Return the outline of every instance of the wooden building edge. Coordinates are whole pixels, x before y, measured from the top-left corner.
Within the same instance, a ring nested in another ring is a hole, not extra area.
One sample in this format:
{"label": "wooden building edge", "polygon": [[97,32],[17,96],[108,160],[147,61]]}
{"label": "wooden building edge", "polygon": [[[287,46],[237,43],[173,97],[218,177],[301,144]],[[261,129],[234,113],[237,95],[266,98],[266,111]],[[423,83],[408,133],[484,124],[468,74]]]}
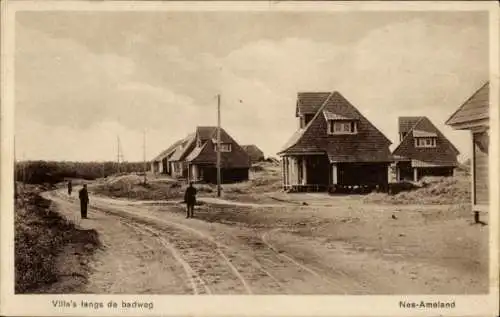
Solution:
{"label": "wooden building edge", "polygon": [[487,82],[473,93],[450,117],[446,122],[446,124],[457,130],[469,131],[470,135],[470,144],[472,156],[471,159],[471,202],[473,210],[479,212],[485,212],[489,211],[490,193],[489,156],[489,132],[490,128],[489,117],[489,110],[490,106],[489,99],[489,82]]}

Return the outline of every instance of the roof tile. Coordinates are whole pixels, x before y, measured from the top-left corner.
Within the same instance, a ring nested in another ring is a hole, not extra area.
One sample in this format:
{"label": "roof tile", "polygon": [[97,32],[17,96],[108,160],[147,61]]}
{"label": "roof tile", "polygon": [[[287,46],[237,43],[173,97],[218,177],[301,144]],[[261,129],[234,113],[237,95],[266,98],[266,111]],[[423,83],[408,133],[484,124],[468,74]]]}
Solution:
{"label": "roof tile", "polygon": [[[437,128],[427,117],[423,116],[420,119],[407,134],[393,152],[392,154],[396,157],[402,157],[415,160],[437,164],[451,166],[455,166],[457,163],[457,156],[459,152],[456,148]],[[437,135],[437,139],[436,148],[418,148],[414,146],[415,142],[413,138],[423,136]]]}
{"label": "roof tile", "polygon": [[455,125],[483,119],[489,119],[489,81],[480,88],[454,113],[450,117],[446,122],[447,125]]}
{"label": "roof tile", "polygon": [[[333,92],[324,97],[325,93],[300,93],[299,97],[307,96],[308,100],[314,100],[314,103],[321,99],[323,104],[318,107],[316,103],[310,109],[316,109],[316,115],[306,127],[295,132],[284,148],[285,149],[278,154],[316,152],[321,152],[327,154],[332,162],[387,162],[392,161],[392,157],[389,148],[391,141],[373,125],[352,105],[338,92]],[[351,135],[328,135],[327,130],[327,121],[324,115],[318,115],[323,110],[336,114],[346,118],[353,118],[358,119],[358,133]],[[305,98],[301,99],[303,107]]]}

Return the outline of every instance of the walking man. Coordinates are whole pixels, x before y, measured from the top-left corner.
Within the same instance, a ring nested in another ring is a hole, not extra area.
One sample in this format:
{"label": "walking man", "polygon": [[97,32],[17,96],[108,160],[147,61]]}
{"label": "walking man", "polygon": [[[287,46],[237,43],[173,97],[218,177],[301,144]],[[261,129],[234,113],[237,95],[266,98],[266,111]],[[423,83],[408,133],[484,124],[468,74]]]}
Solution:
{"label": "walking man", "polygon": [[70,179],[68,182],[68,195],[71,196],[72,190],[72,183]]}
{"label": "walking man", "polygon": [[196,197],[197,191],[195,187],[194,189],[192,182],[190,182],[188,187],[185,192],[184,199],[185,202],[187,206],[187,214],[186,218],[192,218],[194,215],[194,208],[196,201]]}
{"label": "walking man", "polygon": [[84,184],[82,189],[79,191],[79,195],[81,211],[81,218],[83,219],[87,219],[87,209],[89,201],[88,193],[86,184]]}

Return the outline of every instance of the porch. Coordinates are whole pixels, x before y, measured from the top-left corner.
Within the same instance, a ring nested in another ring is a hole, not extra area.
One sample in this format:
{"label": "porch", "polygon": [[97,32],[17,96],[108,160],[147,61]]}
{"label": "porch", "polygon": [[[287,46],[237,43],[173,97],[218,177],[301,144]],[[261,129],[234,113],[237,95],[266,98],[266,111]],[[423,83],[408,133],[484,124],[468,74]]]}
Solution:
{"label": "porch", "polygon": [[170,163],[170,167],[169,171],[171,172],[171,176],[177,178],[186,178],[188,175],[188,167],[186,163],[181,161],[172,161],[168,163]]}
{"label": "porch", "polygon": [[308,155],[286,156],[282,157],[283,188],[284,190],[301,192],[308,191],[325,191],[329,190],[331,184],[335,182],[331,180],[332,176],[329,159],[325,154],[310,154]]}
{"label": "porch", "polygon": [[[195,182],[203,182],[207,183],[216,184],[217,182],[217,167],[212,164],[190,164],[188,170],[188,180]],[[225,184],[246,181],[249,179],[249,168],[221,168],[221,183]]]}
{"label": "porch", "polygon": [[331,162],[326,154],[311,154],[303,155],[288,155],[282,157],[282,186],[285,191],[294,192],[350,192],[354,191],[363,192],[368,192],[377,188],[382,190],[386,190],[388,186],[389,172],[389,162],[375,163],[355,163]]}
{"label": "porch", "polygon": [[446,166],[413,160],[409,161],[400,161],[396,163],[396,179],[398,182],[405,181],[411,181],[416,182],[427,176],[440,177],[449,177],[454,176],[455,168],[454,166]]}

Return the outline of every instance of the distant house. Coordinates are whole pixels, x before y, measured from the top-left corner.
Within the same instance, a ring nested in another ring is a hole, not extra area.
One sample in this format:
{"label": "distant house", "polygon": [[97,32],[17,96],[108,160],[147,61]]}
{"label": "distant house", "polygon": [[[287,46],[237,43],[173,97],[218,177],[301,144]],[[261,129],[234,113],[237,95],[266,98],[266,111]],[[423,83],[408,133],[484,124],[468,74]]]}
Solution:
{"label": "distant house", "polygon": [[250,158],[251,163],[255,163],[261,161],[262,161],[265,159],[264,154],[257,146],[252,144],[253,145],[243,145],[242,148],[246,151]]}
{"label": "distant house", "polygon": [[[160,154],[151,162],[153,171],[157,171],[160,173],[166,173],[176,178],[184,178],[196,182],[200,182],[217,183],[217,127],[197,127],[195,132],[176,142]],[[250,159],[246,151],[223,129],[221,129],[221,181],[225,183],[248,180],[248,173],[250,166]]]}
{"label": "distant house", "polygon": [[[201,181],[209,183],[217,183],[217,150],[217,127],[198,127],[196,131],[194,139],[195,146],[186,158],[186,162],[189,167],[188,178],[192,181]],[[228,183],[248,180],[250,164],[250,159],[247,153],[222,127],[220,136],[221,140],[220,150],[221,162],[221,183]]]}
{"label": "distant house", "polygon": [[155,174],[171,174],[170,162],[169,161],[171,157],[174,153],[177,147],[181,144],[183,140],[178,140],[173,144],[165,150],[163,151],[151,161],[151,171]]}
{"label": "distant house", "polygon": [[487,211],[489,204],[489,114],[489,81],[480,88],[467,100],[458,109],[445,123],[457,130],[469,130],[471,134],[471,148],[473,148],[471,162],[472,192],[472,203],[474,211]]}
{"label": "distant house", "polygon": [[188,166],[185,160],[186,158],[196,146],[196,135],[194,134],[190,134],[185,138],[176,146],[174,151],[169,160],[170,167],[170,171],[172,176],[178,178],[188,178]]}
{"label": "distant house", "polygon": [[456,148],[439,130],[426,116],[419,116],[417,117],[399,117],[399,134],[400,142],[396,149],[392,152],[396,161],[395,165],[396,169],[396,178],[398,181],[405,180],[410,180],[417,181],[425,176],[453,176],[454,170],[458,165],[457,157],[459,152]]}
{"label": "distant house", "polygon": [[299,128],[293,135],[278,154],[282,159],[283,187],[287,190],[300,191],[319,190],[334,190],[339,187],[350,187],[359,186],[388,188],[389,167],[392,161],[390,150],[391,141],[381,132],[338,92],[300,92],[298,96],[296,106],[296,116],[299,122]]}

